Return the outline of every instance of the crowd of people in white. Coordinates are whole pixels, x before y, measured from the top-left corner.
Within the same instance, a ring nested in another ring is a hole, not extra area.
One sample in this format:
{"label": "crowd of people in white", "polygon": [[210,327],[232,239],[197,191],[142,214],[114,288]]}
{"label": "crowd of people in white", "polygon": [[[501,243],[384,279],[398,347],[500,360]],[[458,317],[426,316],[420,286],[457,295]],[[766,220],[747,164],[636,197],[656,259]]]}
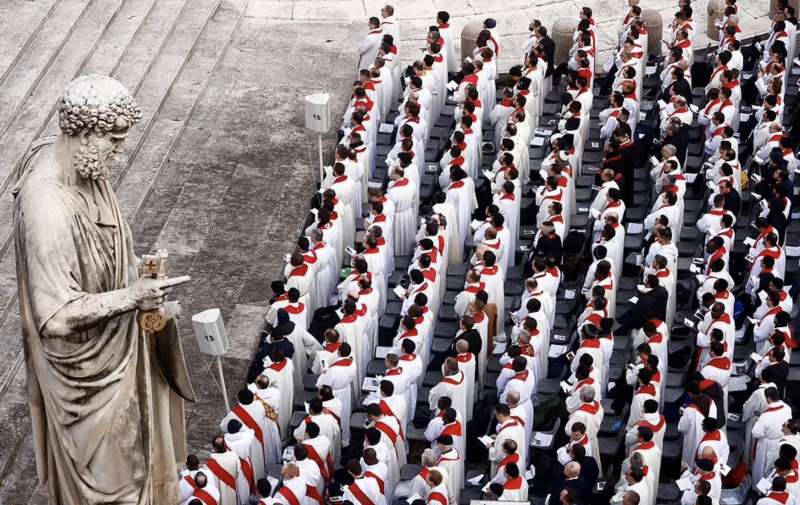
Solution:
{"label": "crowd of people in white", "polygon": [[[554,439],[567,442],[554,450],[557,463],[547,499],[550,504],[594,503],[604,481],[613,503],[656,505],[667,427],[664,411],[674,366],[672,332],[679,326],[690,334],[677,430],[681,436],[681,504],[721,504],[723,480],[743,464],[762,504],[795,504],[800,498],[798,459],[800,424],[783,398],[794,339],[790,325],[793,302],[786,279],[788,234],[797,159],[783,121],[785,94],[795,52],[796,19],[790,6],[780,8],[762,45],[742,47],[736,0],[727,0],[702,105],[694,103],[691,71],[697,70],[693,40],[697,31],[688,0],[681,0],[664,42],[667,47],[660,74],[648,57],[649,33],[637,0],[628,0],[628,11],[618,31],[619,48],[604,79],[594,83],[598,35],[591,9],[582,7],[567,62],[553,62],[554,44],[543,24],[534,19],[519,62],[501,79],[496,66],[502,43],[494,19],[486,19],[471,57],[461,62],[447,12],[439,12],[420,58],[399,54],[400,29],[391,5],[369,20],[369,31],[359,47],[359,72],[330,167],[326,168],[312,222],[287,258],[283,279],[273,283],[265,339],[257,352],[253,382],[241,390],[204,462],[191,455],[180,477],[180,501],[192,505],[318,505],[337,501],[351,505],[381,505],[403,498],[413,505],[457,505],[464,500],[467,454],[477,446],[489,472],[480,483],[486,500],[529,501],[531,450],[539,446],[535,415],[548,379],[559,378],[563,428]],[[624,437],[618,482],[606,482],[600,439],[604,417],[620,417]],[[564,258],[575,232],[584,232],[590,258],[583,281],[564,289]],[[740,373],[733,362],[746,348],[757,384],[742,410],[731,412],[729,394]],[[418,475],[403,477],[419,408],[430,410]],[[645,169],[636,161],[641,121],[655,126],[656,151]],[[557,336],[558,304],[566,299],[577,308],[573,336]],[[746,442],[739,460],[732,461],[725,423],[745,423]],[[700,176],[706,208],[697,219],[686,223],[691,187]],[[703,250],[684,266],[680,248],[694,224]],[[445,311],[457,322],[446,348],[437,348],[435,337]],[[701,132],[701,164],[690,171],[690,129]],[[624,270],[633,268],[639,281],[634,298],[621,299]],[[697,300],[679,300],[679,272],[688,269]],[[654,107],[644,110],[647,75],[661,78]],[[379,345],[387,313],[400,320],[389,347]],[[735,222],[750,217],[759,234],[744,240]],[[746,274],[734,271],[736,243],[746,246]],[[580,176],[594,178],[590,199],[579,197]],[[453,298],[447,282],[457,271],[464,285]],[[626,256],[626,237],[639,237],[643,248]],[[683,322],[676,317],[679,305],[699,308]],[[588,140],[599,121],[599,141],[590,154]],[[316,319],[332,320],[319,335],[312,335]],[[477,422],[488,417],[477,406],[492,409],[489,430]],[[546,156],[536,161],[529,151],[545,144]],[[551,106],[558,108],[555,121],[540,120]],[[624,354],[623,371],[615,374],[614,356]],[[444,137],[433,135],[441,124],[453,125]],[[608,107],[597,112],[597,98],[608,95]],[[380,145],[380,135],[394,137],[394,146]],[[736,324],[737,303],[748,317]],[[638,223],[625,214],[641,208]],[[612,400],[627,406],[608,413]],[[637,192],[636,179],[653,183]],[[522,284],[521,292],[508,293],[513,283]],[[586,160],[600,152],[596,168]],[[559,90],[557,105],[547,102]]]}

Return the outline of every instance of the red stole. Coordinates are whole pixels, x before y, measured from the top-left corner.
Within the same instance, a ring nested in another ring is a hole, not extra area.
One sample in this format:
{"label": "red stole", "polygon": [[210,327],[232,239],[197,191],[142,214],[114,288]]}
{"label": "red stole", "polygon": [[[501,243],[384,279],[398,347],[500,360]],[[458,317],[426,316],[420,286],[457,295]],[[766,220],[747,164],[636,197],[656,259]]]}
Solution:
{"label": "red stole", "polygon": [[288,486],[283,485],[282,487],[278,489],[277,493],[281,494],[289,503],[291,505],[300,505],[300,501],[292,490],[287,487]]}
{"label": "red stole", "polygon": [[264,441],[263,432],[261,427],[241,405],[237,405],[232,409],[232,413],[238,417],[247,427],[254,430],[256,438],[263,447],[264,445]]}
{"label": "red stole", "polygon": [[348,488],[351,494],[359,501],[361,505],[376,505],[360,488],[356,479]]}
{"label": "red stole", "polygon": [[234,477],[213,458],[209,457],[207,461],[206,460],[206,465],[211,472],[222,482],[227,486],[235,490],[236,488],[236,481]]}
{"label": "red stole", "polygon": [[217,500],[209,493],[203,489],[196,489],[192,496],[199,499],[206,505],[217,505]]}
{"label": "red stole", "polygon": [[315,462],[318,466],[320,470],[322,477],[326,480],[330,480],[331,476],[327,465],[325,461],[323,461],[320,455],[312,444],[302,444],[307,450],[308,457]]}

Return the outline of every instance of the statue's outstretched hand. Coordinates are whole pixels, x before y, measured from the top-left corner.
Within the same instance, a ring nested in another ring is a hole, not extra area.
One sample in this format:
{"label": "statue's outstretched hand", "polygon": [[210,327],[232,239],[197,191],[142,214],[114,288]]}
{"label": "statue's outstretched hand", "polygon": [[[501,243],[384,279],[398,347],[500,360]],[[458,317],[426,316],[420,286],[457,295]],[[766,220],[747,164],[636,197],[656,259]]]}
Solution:
{"label": "statue's outstretched hand", "polygon": [[171,288],[189,281],[191,278],[188,276],[180,276],[180,277],[156,279],[148,277],[141,277],[134,282],[130,289],[134,299],[138,308],[144,310],[149,310],[160,307],[164,302],[165,297]]}

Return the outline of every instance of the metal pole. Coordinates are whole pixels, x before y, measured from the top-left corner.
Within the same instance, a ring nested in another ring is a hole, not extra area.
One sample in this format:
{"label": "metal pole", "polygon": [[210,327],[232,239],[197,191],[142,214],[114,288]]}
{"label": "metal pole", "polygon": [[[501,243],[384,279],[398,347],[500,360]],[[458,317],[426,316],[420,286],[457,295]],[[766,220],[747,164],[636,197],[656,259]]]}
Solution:
{"label": "metal pole", "polygon": [[216,360],[218,371],[220,378],[220,382],[225,405],[226,412],[230,412],[230,404],[228,398],[227,392],[221,360],[221,356],[217,356]]}
{"label": "metal pole", "polygon": [[324,171],[323,148],[323,141],[321,132],[318,136],[319,159],[320,179],[319,178],[320,184],[320,188],[324,179]]}

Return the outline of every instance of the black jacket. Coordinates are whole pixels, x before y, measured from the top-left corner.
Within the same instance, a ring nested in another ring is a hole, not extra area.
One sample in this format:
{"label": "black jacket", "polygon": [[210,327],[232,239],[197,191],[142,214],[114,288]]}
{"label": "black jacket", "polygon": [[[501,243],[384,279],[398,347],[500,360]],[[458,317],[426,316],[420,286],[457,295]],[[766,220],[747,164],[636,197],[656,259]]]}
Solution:
{"label": "black jacket", "polygon": [[554,68],[553,61],[555,48],[555,44],[551,37],[548,35],[544,37],[539,43],[542,47],[543,51],[544,52],[548,63],[546,71],[545,77],[550,77],[553,73]]}
{"label": "black jacket", "polygon": [[476,358],[476,362],[477,364],[477,359],[482,347],[482,339],[479,332],[475,328],[459,335],[454,338],[448,351],[448,356],[454,357],[457,353],[455,349],[456,342],[460,340],[465,340],[469,345],[469,352],[473,354]]}
{"label": "black jacket", "polygon": [[666,313],[668,294],[665,288],[659,285],[659,286],[646,293],[639,293],[637,302],[632,310],[633,316],[631,322],[632,327],[639,329],[649,317],[648,315],[652,312],[653,317],[660,320],[666,320]]}

